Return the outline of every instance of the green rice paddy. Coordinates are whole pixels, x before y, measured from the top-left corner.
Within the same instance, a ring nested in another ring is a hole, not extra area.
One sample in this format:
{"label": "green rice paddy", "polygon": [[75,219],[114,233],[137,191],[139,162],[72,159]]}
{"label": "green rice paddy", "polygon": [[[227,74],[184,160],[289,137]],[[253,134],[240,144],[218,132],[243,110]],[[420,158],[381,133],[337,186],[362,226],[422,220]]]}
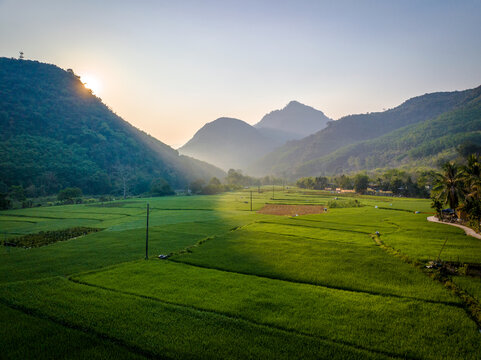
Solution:
{"label": "green rice paddy", "polygon": [[[481,263],[481,241],[467,236],[461,229],[427,222],[430,200],[366,197],[355,197],[364,206],[330,209],[327,213],[294,217],[265,215],[250,211],[249,191],[211,196],[196,196],[136,199],[101,204],[73,205],[0,212],[0,235],[2,240],[32,233],[82,226],[97,228],[103,231],[32,249],[0,247],[0,339],[1,357],[11,359],[40,358],[102,359],[117,358],[294,359],[376,359],[397,358],[420,359],[481,359],[481,335],[476,317],[461,298],[422,270],[423,264],[437,257],[446,239],[441,259],[458,262]],[[253,210],[261,209],[266,203],[327,205],[329,201],[348,201],[350,197],[322,192],[277,189],[273,200],[271,190],[259,194],[255,188]],[[480,304],[481,279],[458,275],[450,279]],[[151,208],[149,234],[149,261],[145,260],[145,212],[147,201]],[[376,230],[385,245],[403,255],[404,259],[385,250],[373,240]],[[158,254],[170,254],[167,260],[157,259]]]}

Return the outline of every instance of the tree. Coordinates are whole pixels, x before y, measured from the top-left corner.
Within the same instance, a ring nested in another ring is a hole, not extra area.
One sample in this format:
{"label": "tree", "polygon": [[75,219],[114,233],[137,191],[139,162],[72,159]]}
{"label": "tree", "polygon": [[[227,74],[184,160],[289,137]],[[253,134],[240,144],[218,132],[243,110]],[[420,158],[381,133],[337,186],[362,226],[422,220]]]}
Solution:
{"label": "tree", "polygon": [[10,209],[12,205],[11,200],[7,198],[7,194],[3,193],[0,193],[0,209],[3,210]]}
{"label": "tree", "polygon": [[366,191],[368,187],[369,182],[369,178],[367,175],[363,174],[357,174],[354,178],[354,189],[357,193],[364,194]]}
{"label": "tree", "polygon": [[322,190],[328,186],[328,181],[327,177],[319,176],[314,179],[314,189]]}
{"label": "tree", "polygon": [[72,199],[80,198],[82,195],[82,191],[80,188],[76,187],[70,187],[62,190],[58,192],[57,199],[60,201],[72,202],[74,200]]}
{"label": "tree", "polygon": [[438,219],[441,219],[442,212],[442,208],[443,204],[442,203],[438,198],[434,197],[431,197],[432,201],[431,206],[436,212]]}
{"label": "tree", "polygon": [[480,156],[472,154],[467,157],[467,164],[463,168],[463,179],[465,187],[465,192],[466,196],[463,204],[461,208],[468,216],[469,220],[471,220],[476,229],[479,231],[481,219],[481,165]]}
{"label": "tree", "polygon": [[449,204],[451,209],[456,209],[458,205],[460,200],[464,197],[464,192],[463,175],[458,166],[453,162],[448,162],[443,165],[443,174],[438,174],[435,184],[433,188],[437,198],[444,204]]}
{"label": "tree", "polygon": [[223,191],[224,189],[219,179],[215,177],[212,177],[207,186],[204,187],[202,193],[208,195],[217,194]]}
{"label": "tree", "polygon": [[153,180],[151,184],[150,191],[153,196],[159,196],[172,195],[175,193],[174,192],[170,186],[167,181],[162,178],[158,178],[154,180]]}
{"label": "tree", "polygon": [[26,198],[24,190],[22,185],[17,185],[19,186],[11,186],[10,191],[10,197],[15,200],[20,201],[24,201]]}
{"label": "tree", "polygon": [[203,188],[205,184],[205,181],[201,179],[196,179],[198,180],[195,180],[189,184],[190,191],[194,194],[198,194],[202,193]]}

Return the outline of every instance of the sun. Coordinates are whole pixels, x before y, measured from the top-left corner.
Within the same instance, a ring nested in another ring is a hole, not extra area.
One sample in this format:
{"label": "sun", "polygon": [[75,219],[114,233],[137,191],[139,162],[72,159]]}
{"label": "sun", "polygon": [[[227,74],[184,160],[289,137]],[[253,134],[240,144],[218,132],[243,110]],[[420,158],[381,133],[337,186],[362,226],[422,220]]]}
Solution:
{"label": "sun", "polygon": [[93,94],[98,95],[101,89],[101,84],[97,78],[91,75],[87,74],[88,75],[82,75],[80,78],[81,81],[86,88],[91,90]]}

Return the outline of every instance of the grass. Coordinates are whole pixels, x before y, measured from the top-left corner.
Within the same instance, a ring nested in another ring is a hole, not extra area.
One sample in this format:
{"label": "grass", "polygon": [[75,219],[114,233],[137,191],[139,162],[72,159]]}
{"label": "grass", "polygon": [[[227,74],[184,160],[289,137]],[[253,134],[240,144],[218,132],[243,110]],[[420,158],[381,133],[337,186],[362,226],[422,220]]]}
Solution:
{"label": "grass", "polygon": [[456,285],[460,286],[463,289],[469,294],[475,298],[476,298],[480,305],[481,303],[481,278],[475,278],[468,276],[456,276],[452,278],[452,279]]}
{"label": "grass", "polygon": [[0,336],[2,347],[1,358],[6,359],[118,359],[145,359],[145,357],[117,344],[104,340],[80,330],[65,326],[43,317],[27,315],[24,311],[14,309],[0,303]]}
{"label": "grass", "polygon": [[[348,224],[345,225],[347,231],[333,230],[325,230],[318,226],[314,232],[311,228],[303,228],[272,223],[256,223],[230,233],[214,237],[199,247],[193,248],[188,252],[173,257],[172,260],[204,267],[255,275],[284,280],[326,286],[331,288],[436,301],[451,302],[456,301],[441,285],[432,281],[418,270],[396,258],[387,256],[375,244],[367,234],[356,232],[350,232]],[[324,215],[320,215],[318,219],[321,223]]]}
{"label": "grass", "polygon": [[151,357],[163,357],[175,359],[195,358],[200,357],[214,359],[236,358],[241,359],[256,358],[271,359],[296,358],[317,359],[324,358],[343,359],[386,358],[382,355],[357,349],[344,345],[287,332],[210,312],[205,312],[130,295],[112,292],[102,289],[73,283],[63,279],[56,278],[34,282],[27,288],[21,284],[9,284],[2,287],[1,297],[8,305],[21,307],[25,311],[41,316],[47,317],[59,323],[64,323],[76,328],[85,329],[91,334],[114,341],[135,352],[141,352]]}
{"label": "grass", "polygon": [[[209,269],[204,269],[166,261],[125,264],[108,270],[74,277],[75,281],[172,303],[228,315],[232,317],[246,319],[250,321],[348,344],[384,353],[390,353],[402,357],[437,359],[441,354],[447,358],[454,358],[461,355],[464,359],[481,349],[476,343],[479,339],[475,323],[467,318],[464,310],[460,307],[402,298],[379,296],[362,293],[336,290],[318,286],[288,282]],[[398,336],[401,332],[406,340],[400,342]],[[462,343],[462,349],[456,344]]]}
{"label": "grass", "polygon": [[[448,241],[441,257],[446,260],[474,263],[481,263],[480,241],[469,238],[459,229],[426,221],[427,214],[414,214],[415,210],[429,213],[429,200],[340,195],[317,191],[282,190],[276,186],[274,200],[270,187],[253,193],[253,209],[259,211],[266,203],[327,205],[329,201],[346,202],[358,200],[363,207],[349,208],[332,208],[325,214],[294,217],[265,215],[250,211],[250,190],[211,196],[196,196],[135,199],[98,204],[73,205],[6,211],[0,212],[0,235],[13,238],[28,234],[80,226],[96,227],[103,231],[33,249],[0,248],[0,344],[2,355],[10,359],[37,358],[197,358],[253,358],[380,359],[390,357],[420,359],[481,359],[481,335],[464,302],[420,270],[385,251],[372,240],[372,234],[379,230],[383,242],[418,264],[436,257],[446,237]],[[451,280],[479,300],[481,287],[479,279],[457,276]],[[145,249],[145,208],[148,201],[151,208],[149,239],[150,261],[143,260]],[[157,254],[173,254],[168,260],[156,260]]]}

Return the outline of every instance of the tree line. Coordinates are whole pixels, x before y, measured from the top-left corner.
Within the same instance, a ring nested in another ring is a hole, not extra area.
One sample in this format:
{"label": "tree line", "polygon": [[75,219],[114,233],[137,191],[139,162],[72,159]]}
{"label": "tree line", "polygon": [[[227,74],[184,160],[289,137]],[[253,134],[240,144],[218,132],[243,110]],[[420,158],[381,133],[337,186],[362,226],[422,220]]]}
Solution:
{"label": "tree line", "polygon": [[427,198],[435,176],[435,171],[423,171],[416,173],[411,173],[403,170],[395,169],[389,169],[389,170],[371,175],[364,172],[351,175],[344,174],[328,177],[324,176],[314,177],[303,177],[297,180],[296,184],[299,188],[320,190],[340,188],[346,190],[354,190],[358,193],[363,194],[367,193],[369,187],[374,191],[392,192],[393,195],[400,196]]}

